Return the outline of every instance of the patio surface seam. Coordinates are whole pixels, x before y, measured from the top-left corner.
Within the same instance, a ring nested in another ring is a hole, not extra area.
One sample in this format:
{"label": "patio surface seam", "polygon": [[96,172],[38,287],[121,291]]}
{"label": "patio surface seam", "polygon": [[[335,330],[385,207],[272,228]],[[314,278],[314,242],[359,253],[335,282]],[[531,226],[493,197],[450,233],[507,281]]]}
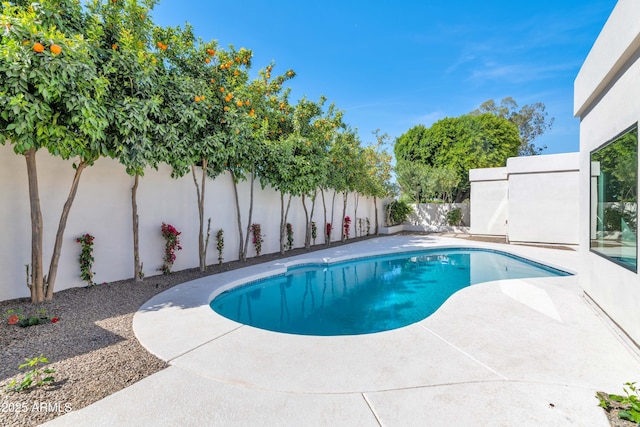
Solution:
{"label": "patio surface seam", "polygon": [[360,393],[362,397],[367,405],[369,409],[375,418],[376,421],[380,427],[383,425],[378,414],[377,413],[372,404],[367,398],[365,394],[366,393]]}
{"label": "patio surface seam", "polygon": [[240,329],[246,325],[240,325],[240,326],[219,335],[196,346],[190,349],[168,359],[166,361],[170,363],[181,357],[182,357],[208,344],[217,340]]}
{"label": "patio surface seam", "polygon": [[421,324],[418,325],[448,345],[468,358],[482,366],[491,372],[497,375],[506,381],[510,381],[510,379],[496,370],[485,364],[447,340],[432,330],[428,328]]}

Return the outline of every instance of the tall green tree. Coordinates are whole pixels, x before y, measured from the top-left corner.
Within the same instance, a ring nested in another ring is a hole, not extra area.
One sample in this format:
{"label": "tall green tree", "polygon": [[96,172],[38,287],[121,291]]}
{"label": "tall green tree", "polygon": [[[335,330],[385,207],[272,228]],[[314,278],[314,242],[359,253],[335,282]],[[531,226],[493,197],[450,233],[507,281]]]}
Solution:
{"label": "tall green tree", "polygon": [[[225,121],[233,130],[226,134],[225,149],[220,154],[225,157],[218,162],[218,166],[223,165],[219,172],[227,171],[231,174],[236,209],[239,240],[239,260],[246,260],[249,245],[250,231],[252,221],[254,196],[254,185],[256,177],[260,177],[262,171],[267,150],[267,139],[279,137],[281,128],[270,132],[268,116],[273,114],[274,110],[278,108],[281,117],[285,111],[279,102],[277,107],[272,99],[282,92],[283,83],[295,76],[294,70],[287,70],[283,74],[272,77],[273,63],[259,71],[259,76],[251,82],[248,81],[248,74],[244,71],[234,72],[231,90],[234,95],[230,100],[231,104],[226,106],[225,115]],[[237,186],[239,182],[249,179],[250,192],[246,229],[243,233],[242,217]],[[240,58],[244,54],[240,51]]]}
{"label": "tall green tree", "polygon": [[[171,149],[166,151],[167,155],[164,161],[173,167],[173,177],[181,177],[191,172],[197,196],[199,220],[199,263],[201,272],[206,270],[206,255],[210,230],[209,225],[205,234],[205,214],[204,210],[207,179],[218,175],[229,155],[229,151],[235,149],[241,140],[228,135],[237,135],[243,131],[245,125],[239,120],[231,120],[236,112],[233,102],[237,102],[230,88],[234,87],[238,74],[249,65],[252,54],[247,50],[236,51],[231,47],[229,51],[219,49],[216,41],[205,42],[195,37],[191,26],[187,25],[183,28],[154,28],[154,39],[158,48],[159,61],[162,65],[161,83],[164,89],[163,100],[159,115],[160,135]],[[195,168],[201,168],[200,182]]]}
{"label": "tall green tree", "polygon": [[153,24],[149,16],[156,0],[122,0],[117,2],[109,1],[95,1],[88,7],[95,15],[101,18],[104,29],[100,42],[99,68],[109,83],[105,104],[107,108],[109,125],[105,131],[107,142],[128,174],[135,178],[131,189],[134,279],[140,282],[143,277],[139,251],[139,223],[137,199],[139,180],[148,165],[157,169],[159,161],[167,155],[163,151],[163,145],[153,138],[159,134],[156,119],[159,106],[161,102],[162,86],[158,84],[157,61],[151,50],[151,44]]}
{"label": "tall green tree", "polygon": [[367,176],[368,174],[365,195],[373,197],[374,205],[374,234],[379,234],[379,227],[378,208],[377,201],[391,195],[393,190],[391,180],[392,165],[391,167],[392,156],[387,151],[385,147],[390,139],[389,135],[385,133],[381,134],[379,129],[373,132],[376,139],[376,143],[366,148],[364,154]]}
{"label": "tall green tree", "polygon": [[[459,202],[468,197],[469,184],[468,179],[468,170],[474,168],[497,167],[506,165],[506,161],[510,157],[516,156],[521,145],[517,127],[507,120],[490,113],[478,115],[467,115],[455,118],[445,118],[435,123],[425,132],[421,141],[414,149],[409,150],[403,145],[396,143],[394,148],[399,165],[404,161],[413,162],[435,168],[450,168],[456,171],[460,183],[455,190],[455,200]],[[402,188],[406,192],[416,192],[406,185]],[[418,200],[422,197],[417,195]]]}
{"label": "tall green tree", "polygon": [[508,120],[512,123],[517,126],[521,140],[521,144],[519,151],[519,156],[537,155],[547,148],[546,146],[536,147],[533,141],[552,128],[555,119],[553,117],[549,118],[544,104],[540,102],[524,105],[519,108],[517,102],[511,97],[507,97],[502,99],[499,105],[492,99],[486,101],[470,114],[475,115],[479,115],[489,113]]}
{"label": "tall green tree", "polygon": [[[70,0],[44,0],[31,5],[2,3],[0,17],[0,144],[9,141],[16,153],[25,156],[27,169],[32,231],[32,245],[30,283],[31,301],[36,302],[52,299],[60,254],[68,216],[75,197],[82,172],[101,156],[110,153],[104,142],[104,130],[107,125],[106,110],[103,101],[107,82],[96,67],[95,59],[99,52],[99,41],[102,29],[99,19],[87,13],[80,3]],[[77,159],[73,164],[75,173],[67,199],[63,207],[57,231],[48,275],[44,277],[42,251],[43,225],[38,186],[36,155],[41,149],[64,159]]]}

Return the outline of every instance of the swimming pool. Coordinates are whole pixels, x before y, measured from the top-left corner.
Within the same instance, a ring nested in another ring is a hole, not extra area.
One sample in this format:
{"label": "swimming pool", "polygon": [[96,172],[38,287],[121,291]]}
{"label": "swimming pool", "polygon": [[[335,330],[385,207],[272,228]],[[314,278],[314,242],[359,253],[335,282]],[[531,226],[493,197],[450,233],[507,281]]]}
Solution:
{"label": "swimming pool", "polygon": [[469,285],[496,280],[570,275],[568,273],[503,252],[483,249],[457,248],[422,251],[374,257],[331,264],[309,264],[288,269],[286,273],[246,284],[223,293],[212,300],[210,306],[216,312],[232,320],[262,329],[293,334],[327,336],[365,334],[395,329],[420,321],[432,314],[455,292]]}

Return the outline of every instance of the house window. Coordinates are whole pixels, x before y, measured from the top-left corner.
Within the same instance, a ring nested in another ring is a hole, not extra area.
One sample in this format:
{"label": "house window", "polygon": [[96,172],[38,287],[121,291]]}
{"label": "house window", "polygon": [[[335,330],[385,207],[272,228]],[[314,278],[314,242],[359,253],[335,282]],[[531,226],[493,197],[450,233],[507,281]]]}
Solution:
{"label": "house window", "polygon": [[591,153],[591,206],[590,247],[591,251],[637,273],[637,233],[638,215],[637,206],[638,180],[637,176],[638,168],[638,154],[637,150],[638,132],[637,123],[635,125]]}

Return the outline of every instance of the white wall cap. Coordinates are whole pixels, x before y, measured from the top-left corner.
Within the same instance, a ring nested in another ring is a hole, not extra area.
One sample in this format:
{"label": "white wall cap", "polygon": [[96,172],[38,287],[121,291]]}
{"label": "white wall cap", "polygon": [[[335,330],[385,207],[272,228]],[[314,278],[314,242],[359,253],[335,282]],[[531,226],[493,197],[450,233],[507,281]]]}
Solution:
{"label": "white wall cap", "polygon": [[507,161],[507,169],[509,175],[513,174],[551,172],[578,171],[580,168],[580,152],[567,153],[544,155],[516,157],[509,158]]}
{"label": "white wall cap", "polygon": [[497,167],[495,168],[487,168],[469,169],[469,179],[471,182],[484,181],[496,181],[507,180],[507,167]]}
{"label": "white wall cap", "polygon": [[581,118],[592,104],[629,60],[640,48],[640,0],[618,0],[616,5],[591,49],[574,82],[574,115]]}

